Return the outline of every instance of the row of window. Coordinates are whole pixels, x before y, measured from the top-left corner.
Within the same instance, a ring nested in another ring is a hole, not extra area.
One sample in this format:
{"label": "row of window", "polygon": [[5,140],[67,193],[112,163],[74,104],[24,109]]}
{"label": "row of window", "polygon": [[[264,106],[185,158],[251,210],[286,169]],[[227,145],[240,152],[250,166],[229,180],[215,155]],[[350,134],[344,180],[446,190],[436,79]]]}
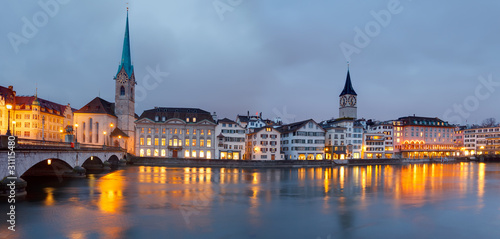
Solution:
{"label": "row of window", "polygon": [[[202,158],[211,159],[212,157],[212,153],[211,151],[207,151],[199,150],[201,151],[193,150],[185,150],[184,153],[184,158]],[[157,149],[152,150],[150,149],[140,149],[139,152],[140,157],[149,156],[159,157],[159,156],[163,157],[167,157],[165,148],[161,150]],[[173,155],[168,155],[171,156]]]}
{"label": "row of window", "polygon": [[[183,146],[183,140],[179,139],[169,139],[168,144],[169,146],[173,146],[175,147],[179,146]],[[201,147],[205,147],[205,143],[206,141],[206,147],[210,148],[211,147],[212,147],[210,138],[205,141],[206,140],[201,139],[200,141],[199,139],[199,146]],[[184,141],[184,145],[187,146],[197,146],[197,140],[195,139],[189,140],[191,139],[185,139]],[[150,146],[151,144],[152,146],[152,140],[149,136],[147,139],[146,137],[146,145]],[[158,146],[160,142],[160,138],[154,138],[154,146]],[[165,138],[161,138],[161,146],[165,146],[166,144],[166,140]],[[144,144],[144,138],[141,137],[139,143],[142,147]]]}
{"label": "row of window", "polygon": [[245,134],[245,130],[233,130],[223,129],[222,128],[221,133],[232,134]]}
{"label": "row of window", "polygon": [[[196,135],[198,132],[200,135],[204,135],[206,131],[207,136],[208,135],[212,135],[212,131],[209,129],[205,131],[205,129],[193,129],[191,132],[191,129],[185,129],[185,130],[175,128],[177,129],[168,129],[168,130],[170,134],[182,134],[184,133],[188,135],[192,132],[193,135]],[[140,128],[141,135],[142,133],[143,135],[146,130],[148,134],[151,134],[153,130],[154,130],[156,134],[159,134],[160,130],[159,128]],[[163,128],[162,130],[162,134],[166,134],[167,130],[167,129]]]}

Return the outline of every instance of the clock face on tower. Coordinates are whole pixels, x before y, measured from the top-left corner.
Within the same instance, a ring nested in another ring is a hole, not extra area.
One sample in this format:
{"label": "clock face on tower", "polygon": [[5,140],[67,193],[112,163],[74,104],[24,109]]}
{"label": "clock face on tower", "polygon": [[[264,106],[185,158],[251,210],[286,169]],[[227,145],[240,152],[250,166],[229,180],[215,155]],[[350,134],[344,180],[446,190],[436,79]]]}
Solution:
{"label": "clock face on tower", "polygon": [[122,84],[126,82],[127,80],[125,74],[121,73],[122,74],[119,74],[118,78],[118,82]]}
{"label": "clock face on tower", "polygon": [[347,97],[346,96],[342,96],[340,99],[340,105],[341,107],[345,107],[347,104]]}
{"label": "clock face on tower", "polygon": [[348,101],[349,105],[351,106],[355,106],[357,102],[356,101],[356,97],[354,96],[349,96]]}

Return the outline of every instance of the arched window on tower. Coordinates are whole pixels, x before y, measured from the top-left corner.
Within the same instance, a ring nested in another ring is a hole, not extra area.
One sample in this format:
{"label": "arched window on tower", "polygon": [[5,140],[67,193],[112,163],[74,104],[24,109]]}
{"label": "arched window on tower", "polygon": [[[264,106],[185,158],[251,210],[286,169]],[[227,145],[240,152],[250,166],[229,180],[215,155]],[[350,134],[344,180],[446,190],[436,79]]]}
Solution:
{"label": "arched window on tower", "polygon": [[121,96],[125,95],[125,90],[124,86],[121,86],[120,90],[120,94]]}

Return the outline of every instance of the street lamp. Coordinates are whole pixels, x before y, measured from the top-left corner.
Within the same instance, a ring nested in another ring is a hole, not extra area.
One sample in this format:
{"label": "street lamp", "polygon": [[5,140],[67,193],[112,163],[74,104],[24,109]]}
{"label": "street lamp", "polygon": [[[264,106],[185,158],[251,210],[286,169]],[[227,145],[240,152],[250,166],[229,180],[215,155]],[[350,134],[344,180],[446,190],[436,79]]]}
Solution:
{"label": "street lamp", "polygon": [[12,132],[13,131],[12,133],[15,137],[15,129],[16,121],[12,121],[13,128]]}
{"label": "street lamp", "polygon": [[8,125],[7,136],[11,136],[10,127],[10,110],[12,109],[12,105],[11,104],[7,104],[6,106],[8,110]]}
{"label": "street lamp", "polygon": [[104,136],[103,141],[103,145],[106,145],[106,136],[107,132],[105,131],[103,132]]}
{"label": "street lamp", "polygon": [[78,129],[77,131],[78,125],[77,123],[74,124],[75,128],[75,132],[76,132],[75,138],[75,142],[77,142],[77,135]]}

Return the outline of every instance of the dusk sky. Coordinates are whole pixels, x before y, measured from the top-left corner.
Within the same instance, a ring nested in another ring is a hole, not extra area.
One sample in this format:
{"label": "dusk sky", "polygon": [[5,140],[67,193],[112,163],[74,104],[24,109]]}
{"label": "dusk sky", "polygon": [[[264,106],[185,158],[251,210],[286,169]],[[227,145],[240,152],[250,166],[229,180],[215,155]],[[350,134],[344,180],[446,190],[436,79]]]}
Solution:
{"label": "dusk sky", "polygon": [[[466,1],[396,0],[327,0],[309,1],[287,0],[160,0],[138,1],[131,0],[129,15],[132,58],[138,85],[136,113],[158,106],[169,107],[194,107],[217,113],[219,118],[226,117],[233,119],[239,114],[262,112],[265,118],[283,117],[286,123],[312,118],[318,121],[338,117],[339,95],[344,85],[348,59],[354,88],[358,95],[358,118],[389,120],[408,115],[438,117],[457,123],[480,123],[484,118],[494,117],[499,119],[500,83],[499,74],[500,32],[497,22],[500,2],[496,0]],[[40,0],[49,4],[48,8],[36,1],[6,1],[0,11],[2,26],[0,30],[0,86],[13,85],[18,95],[33,95],[37,83],[39,97],[79,109],[99,94],[102,99],[114,102],[114,77],[117,72],[122,50],[126,15],[126,1],[120,0],[97,1],[55,0]]]}

